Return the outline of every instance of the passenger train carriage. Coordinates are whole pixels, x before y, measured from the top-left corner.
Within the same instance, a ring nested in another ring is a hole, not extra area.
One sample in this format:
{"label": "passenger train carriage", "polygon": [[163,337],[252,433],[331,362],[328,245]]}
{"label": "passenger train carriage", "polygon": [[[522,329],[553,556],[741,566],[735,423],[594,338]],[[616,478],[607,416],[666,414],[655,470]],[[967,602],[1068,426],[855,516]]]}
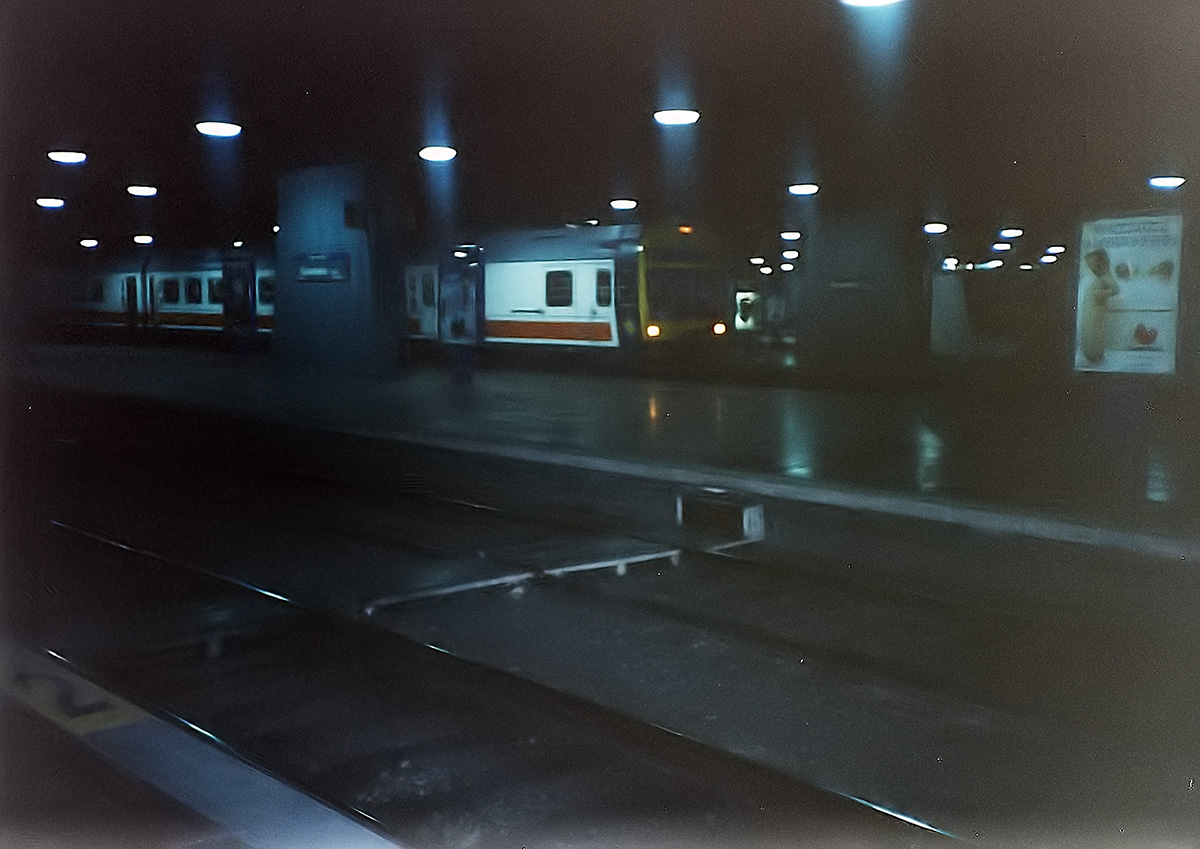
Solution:
{"label": "passenger train carriage", "polygon": [[724,333],[733,308],[733,274],[729,257],[689,226],[648,228],[638,225],[572,227],[495,233],[474,244],[456,245],[451,259],[407,266],[405,276],[410,337],[453,343],[505,343],[616,348],[651,342],[706,337]]}
{"label": "passenger train carriage", "polygon": [[54,320],[60,327],[97,328],[212,333],[239,327],[259,333],[269,332],[273,326],[275,285],[273,263],[267,258],[249,253],[196,252],[178,254],[158,253],[113,262],[98,270],[84,270],[63,275]]}

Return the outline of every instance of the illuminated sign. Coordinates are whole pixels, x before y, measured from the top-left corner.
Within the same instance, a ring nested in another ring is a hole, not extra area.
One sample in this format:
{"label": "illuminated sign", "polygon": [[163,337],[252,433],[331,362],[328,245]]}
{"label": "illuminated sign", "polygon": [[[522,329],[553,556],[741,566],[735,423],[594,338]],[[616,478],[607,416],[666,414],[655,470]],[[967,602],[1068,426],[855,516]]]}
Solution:
{"label": "illuminated sign", "polygon": [[295,260],[298,266],[296,277],[297,282],[311,283],[328,282],[345,282],[350,280],[350,258],[348,253],[342,252],[319,253],[296,255]]}
{"label": "illuminated sign", "polygon": [[1182,223],[1182,216],[1176,214],[1087,221],[1081,228],[1077,289],[1075,368],[1080,371],[1171,374],[1175,371]]}

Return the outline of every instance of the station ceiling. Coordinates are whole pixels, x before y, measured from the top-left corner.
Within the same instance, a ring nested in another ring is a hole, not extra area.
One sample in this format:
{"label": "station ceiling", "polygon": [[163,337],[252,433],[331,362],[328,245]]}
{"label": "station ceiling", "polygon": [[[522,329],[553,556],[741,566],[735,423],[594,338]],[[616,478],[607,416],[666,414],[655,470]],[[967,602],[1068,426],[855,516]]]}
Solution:
{"label": "station ceiling", "polygon": [[[744,243],[793,225],[805,213],[786,186],[809,179],[821,184],[821,204],[902,206],[914,216],[948,221],[957,236],[983,243],[1000,226],[1017,225],[1052,241],[1070,239],[1081,215],[1188,203],[1191,183],[1171,197],[1147,189],[1145,180],[1156,172],[1200,176],[1200,21],[1192,0],[1139,4],[1118,0],[909,0],[884,10],[850,9],[833,0],[702,0],[698,2],[543,0],[401,0],[152,2],[148,0],[10,0],[0,11],[3,45],[0,111],[6,242],[15,255],[61,252],[85,228],[111,240],[148,227],[176,241],[204,242],[269,233],[278,173],[301,164],[366,159],[384,163],[406,209],[427,206],[430,185],[416,150],[429,141],[454,143],[454,213],[464,229],[612,217],[609,198],[638,197],[644,216],[714,221]],[[651,121],[655,108],[685,103],[703,113],[695,127],[664,130]],[[194,123],[211,117],[237,120],[245,129],[235,142],[214,142],[195,133]],[[90,161],[75,173],[47,161],[45,151],[58,147],[84,149]],[[135,181],[159,185],[160,196],[141,205],[123,193]],[[49,214],[32,203],[44,194],[67,196],[68,208]]]}

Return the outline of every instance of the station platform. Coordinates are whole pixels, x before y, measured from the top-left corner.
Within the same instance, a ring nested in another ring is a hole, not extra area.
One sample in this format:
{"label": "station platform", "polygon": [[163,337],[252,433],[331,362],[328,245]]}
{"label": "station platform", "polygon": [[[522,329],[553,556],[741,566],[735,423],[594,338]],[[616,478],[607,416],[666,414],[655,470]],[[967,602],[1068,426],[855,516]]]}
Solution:
{"label": "station platform", "polygon": [[285,368],[269,352],[237,357],[225,351],[90,345],[37,345],[12,360],[12,377],[51,387],[139,398],[221,414],[402,441],[410,444],[618,474],[685,485],[719,487],[760,496],[898,517],[951,523],[984,530],[1189,559],[1200,554],[1195,520],[1200,502],[1200,453],[1194,450],[1197,399],[1154,383],[1119,377],[1064,387],[998,390],[963,383],[875,392],[677,381],[557,371],[478,369],[467,382],[456,378],[447,363],[402,367],[388,380],[301,374]]}
{"label": "station platform", "polygon": [[395,845],[301,792],[254,767],[231,752],[212,745],[184,723],[169,723],[87,680],[48,652],[38,652],[0,638],[0,842],[8,848],[71,849],[101,845],[153,849],[250,849],[339,846],[379,849]]}

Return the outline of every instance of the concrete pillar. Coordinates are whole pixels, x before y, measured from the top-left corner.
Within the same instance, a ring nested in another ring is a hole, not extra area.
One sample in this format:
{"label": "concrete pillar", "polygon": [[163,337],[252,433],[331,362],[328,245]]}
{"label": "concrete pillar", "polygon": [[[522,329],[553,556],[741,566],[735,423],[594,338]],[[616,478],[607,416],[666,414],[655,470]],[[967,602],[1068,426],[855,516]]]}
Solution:
{"label": "concrete pillar", "polygon": [[404,311],[393,211],[399,202],[387,192],[391,182],[358,164],[303,168],[281,176],[278,196],[277,283],[272,353],[280,364],[304,371],[366,376],[385,376],[397,368]]}

